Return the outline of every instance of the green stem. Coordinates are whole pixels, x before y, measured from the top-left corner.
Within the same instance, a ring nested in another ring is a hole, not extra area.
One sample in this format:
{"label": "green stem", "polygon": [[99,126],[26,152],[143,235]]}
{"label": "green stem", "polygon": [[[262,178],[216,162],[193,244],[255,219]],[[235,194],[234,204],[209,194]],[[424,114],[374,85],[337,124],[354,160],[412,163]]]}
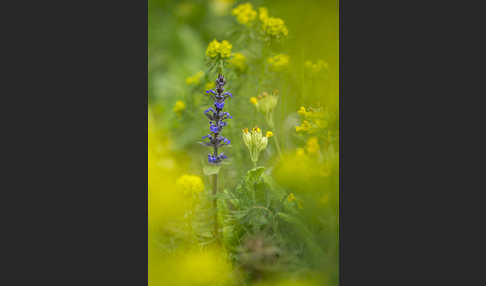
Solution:
{"label": "green stem", "polygon": [[274,136],[277,149],[277,151],[279,155],[280,159],[282,159],[282,154],[280,146],[277,135],[275,134]]}
{"label": "green stem", "polygon": [[219,242],[218,214],[217,199],[216,197],[218,189],[218,174],[214,174],[213,177],[213,194],[214,198],[213,199],[214,219],[214,237],[215,237],[217,242]]}

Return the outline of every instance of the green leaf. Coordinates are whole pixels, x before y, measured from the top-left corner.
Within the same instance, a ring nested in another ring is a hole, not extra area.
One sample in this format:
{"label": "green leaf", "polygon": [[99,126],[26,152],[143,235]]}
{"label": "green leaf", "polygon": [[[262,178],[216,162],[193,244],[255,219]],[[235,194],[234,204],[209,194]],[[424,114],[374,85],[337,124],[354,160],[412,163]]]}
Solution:
{"label": "green leaf", "polygon": [[248,184],[254,184],[258,182],[262,175],[265,169],[264,167],[256,167],[256,168],[249,170],[245,179],[245,182]]}

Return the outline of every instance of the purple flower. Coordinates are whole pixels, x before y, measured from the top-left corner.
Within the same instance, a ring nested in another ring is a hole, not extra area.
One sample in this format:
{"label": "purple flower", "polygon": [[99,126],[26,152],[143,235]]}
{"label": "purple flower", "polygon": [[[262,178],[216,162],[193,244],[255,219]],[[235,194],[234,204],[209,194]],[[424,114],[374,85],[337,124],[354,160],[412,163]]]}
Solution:
{"label": "purple flower", "polygon": [[215,102],[215,104],[216,108],[220,110],[224,108],[224,101],[222,102]]}
{"label": "purple flower", "polygon": [[220,132],[220,128],[218,126],[211,124],[210,126],[210,130],[215,133],[219,133]]}
{"label": "purple flower", "polygon": [[[222,120],[233,118],[228,112],[221,112],[225,105],[225,101],[228,97],[232,97],[232,93],[224,91],[224,86],[226,82],[223,75],[219,74],[216,83],[216,88],[206,91],[206,93],[211,95],[211,99],[214,100],[214,110],[211,106],[203,112],[209,118],[210,129],[211,133],[203,137],[203,139],[208,138],[210,142],[202,143],[205,145],[213,148],[213,153],[208,154],[208,163],[217,164],[228,157],[222,153],[218,154],[218,148],[230,144],[231,140],[219,135],[223,129],[228,123]],[[211,110],[212,114],[209,114]]]}

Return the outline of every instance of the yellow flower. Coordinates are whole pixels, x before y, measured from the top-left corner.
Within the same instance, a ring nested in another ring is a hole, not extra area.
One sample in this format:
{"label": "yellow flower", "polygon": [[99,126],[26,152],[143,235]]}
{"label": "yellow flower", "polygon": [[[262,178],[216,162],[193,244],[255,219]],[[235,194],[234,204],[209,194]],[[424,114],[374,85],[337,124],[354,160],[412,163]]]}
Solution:
{"label": "yellow flower", "polygon": [[201,178],[199,176],[186,174],[181,176],[177,179],[176,184],[184,193],[185,195],[189,195],[201,193],[204,189],[204,185]]}
{"label": "yellow flower", "polygon": [[290,202],[295,201],[296,199],[295,195],[292,193],[290,193],[287,198],[287,201]]}
{"label": "yellow flower", "polygon": [[246,57],[243,54],[239,53],[233,53],[233,55],[231,59],[229,61],[230,64],[240,71],[245,71],[247,67],[246,61]]}
{"label": "yellow flower", "polygon": [[219,56],[220,57],[224,59],[225,58],[230,58],[232,46],[228,41],[224,40],[221,43],[216,40],[211,41],[208,46],[206,51],[206,55],[210,58],[215,58]]}
{"label": "yellow flower", "polygon": [[260,21],[265,22],[268,18],[269,17],[268,14],[268,9],[265,7],[261,7],[257,10],[259,10],[259,17]]}
{"label": "yellow flower", "polygon": [[301,106],[297,113],[302,116],[306,117],[307,118],[309,113],[311,112],[309,111],[308,113],[308,110],[307,112],[304,106]]}
{"label": "yellow flower", "polygon": [[256,97],[251,97],[250,100],[251,103],[255,105],[257,105],[258,101]]}
{"label": "yellow flower", "polygon": [[238,5],[236,8],[235,7],[232,11],[232,15],[236,16],[237,21],[241,24],[249,25],[252,21],[256,18],[257,12],[253,10],[253,7],[251,3],[246,3]]}
{"label": "yellow flower", "polygon": [[205,85],[205,90],[213,89],[215,86],[215,82],[213,81],[209,82],[208,81]]}
{"label": "yellow flower", "polygon": [[267,131],[266,133],[266,137],[269,138],[273,136],[273,132],[271,131]]}
{"label": "yellow flower", "polygon": [[288,30],[283,20],[279,18],[265,16],[265,14],[262,15],[264,16],[259,18],[263,21],[263,30],[266,35],[276,38],[280,38],[288,36]]}
{"label": "yellow flower", "polygon": [[289,65],[289,56],[285,54],[279,54],[275,56],[268,58],[268,63],[270,63],[271,67],[274,71],[278,71],[282,70]]}
{"label": "yellow flower", "polygon": [[310,137],[306,144],[306,149],[309,154],[315,154],[319,152],[320,148],[317,137]]}
{"label": "yellow flower", "polygon": [[229,58],[231,54],[232,45],[227,41],[225,40],[224,39],[221,43],[220,47],[220,51],[219,51],[221,58]]}
{"label": "yellow flower", "polygon": [[306,109],[305,107],[301,106],[297,113],[306,119],[303,122],[301,126],[296,126],[296,131],[298,132],[302,131],[310,133],[315,133],[323,129],[327,129],[329,126],[329,121],[330,115],[327,109],[317,108],[310,108]]}
{"label": "yellow flower", "polygon": [[186,106],[184,102],[180,100],[178,100],[175,105],[173,109],[174,112],[178,113],[182,111],[186,108]]}
{"label": "yellow flower", "polygon": [[204,72],[200,71],[198,72],[192,76],[186,78],[186,80],[185,80],[187,85],[197,85],[199,84],[201,79],[204,75]]}
{"label": "yellow flower", "polygon": [[304,131],[302,132],[310,131],[310,130],[312,127],[309,121],[305,120],[304,120],[302,124],[300,125],[302,126],[297,126],[295,127],[296,131],[297,132],[299,132]]}

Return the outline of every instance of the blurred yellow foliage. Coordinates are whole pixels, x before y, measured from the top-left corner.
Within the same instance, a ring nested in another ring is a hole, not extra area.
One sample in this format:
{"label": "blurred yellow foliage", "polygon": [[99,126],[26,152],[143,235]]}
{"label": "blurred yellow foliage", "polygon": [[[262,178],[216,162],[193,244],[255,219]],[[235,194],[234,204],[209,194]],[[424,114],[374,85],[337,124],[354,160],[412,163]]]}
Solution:
{"label": "blurred yellow foliage", "polygon": [[306,144],[306,149],[309,154],[316,154],[320,151],[320,147],[318,142],[318,138],[316,137],[312,137],[310,138],[309,138]]}
{"label": "blurred yellow foliage", "polygon": [[175,105],[173,109],[174,112],[178,113],[184,110],[185,110],[186,106],[184,102],[180,100],[178,100]]}
{"label": "blurred yellow foliage", "polygon": [[201,78],[204,76],[204,72],[200,71],[193,75],[194,76],[187,77],[185,81],[187,85],[197,85],[201,82]]}
{"label": "blurred yellow foliage", "polygon": [[215,82],[213,81],[209,81],[211,82],[207,82],[205,85],[205,90],[209,90],[214,88],[215,86]]}
{"label": "blurred yellow foliage", "polygon": [[189,195],[198,194],[204,191],[204,185],[202,180],[199,176],[186,174],[181,176],[177,179],[176,183],[179,189],[182,190],[185,195]]}
{"label": "blurred yellow foliage", "polygon": [[237,70],[242,72],[246,70],[247,66],[246,61],[246,57],[241,53],[233,53],[232,57],[229,61],[230,64],[237,69]]}
{"label": "blurred yellow foliage", "polygon": [[315,74],[328,69],[328,63],[322,60],[319,60],[315,63],[314,63],[310,61],[306,61],[304,65],[307,71],[312,74]]}

